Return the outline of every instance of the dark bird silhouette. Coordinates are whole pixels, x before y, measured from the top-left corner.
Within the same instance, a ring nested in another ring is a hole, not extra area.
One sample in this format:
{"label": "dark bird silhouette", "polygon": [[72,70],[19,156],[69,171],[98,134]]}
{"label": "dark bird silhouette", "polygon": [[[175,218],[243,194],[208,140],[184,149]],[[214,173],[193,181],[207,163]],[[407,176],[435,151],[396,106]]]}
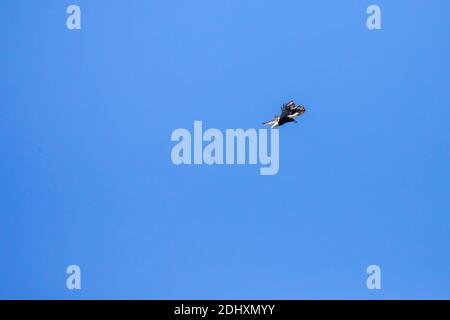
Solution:
{"label": "dark bird silhouette", "polygon": [[298,123],[297,122],[294,118],[301,115],[302,114],[306,111],[305,107],[304,107],[300,105],[295,105],[294,101],[291,101],[281,106],[281,114],[279,115],[275,115],[273,119],[269,121],[261,123],[264,125],[270,125],[272,129],[285,124],[285,123],[292,122]]}

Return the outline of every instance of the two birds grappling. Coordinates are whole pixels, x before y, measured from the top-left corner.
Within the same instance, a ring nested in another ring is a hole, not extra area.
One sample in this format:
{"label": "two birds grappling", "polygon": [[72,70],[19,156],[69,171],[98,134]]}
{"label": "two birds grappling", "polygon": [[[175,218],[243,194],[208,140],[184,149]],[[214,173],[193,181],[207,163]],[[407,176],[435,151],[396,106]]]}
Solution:
{"label": "two birds grappling", "polygon": [[300,105],[295,105],[294,101],[289,101],[291,102],[286,103],[281,106],[281,114],[279,115],[275,115],[273,119],[262,123],[264,125],[270,125],[272,129],[282,125],[289,122],[293,122],[297,123],[297,122],[294,118],[301,115],[306,111],[305,107],[304,107]]}

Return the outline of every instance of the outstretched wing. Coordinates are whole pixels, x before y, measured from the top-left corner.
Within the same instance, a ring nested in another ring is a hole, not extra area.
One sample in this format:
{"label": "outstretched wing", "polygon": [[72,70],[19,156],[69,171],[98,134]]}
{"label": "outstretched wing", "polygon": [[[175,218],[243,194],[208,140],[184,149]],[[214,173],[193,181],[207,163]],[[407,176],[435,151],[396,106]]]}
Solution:
{"label": "outstretched wing", "polygon": [[295,105],[291,100],[291,102],[284,104],[283,105],[281,108],[281,113],[280,117],[288,117],[293,111],[295,107]]}
{"label": "outstretched wing", "polygon": [[285,103],[285,107],[291,110],[295,109],[296,105],[295,105],[294,101],[291,100],[291,101],[286,104]]}
{"label": "outstretched wing", "polygon": [[283,116],[287,117],[291,115],[295,110],[296,107],[294,102],[292,101],[289,102],[284,104],[283,105],[281,108],[281,117]]}
{"label": "outstretched wing", "polygon": [[261,123],[264,125],[272,125],[278,123],[278,122],[280,119],[280,117],[279,116],[275,116],[274,119]]}

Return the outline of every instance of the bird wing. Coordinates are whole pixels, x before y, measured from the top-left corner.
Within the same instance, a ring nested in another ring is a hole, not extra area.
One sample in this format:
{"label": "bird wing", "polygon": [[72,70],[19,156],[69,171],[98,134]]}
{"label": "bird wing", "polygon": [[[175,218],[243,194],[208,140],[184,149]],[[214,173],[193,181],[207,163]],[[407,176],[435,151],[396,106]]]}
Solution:
{"label": "bird wing", "polygon": [[282,117],[283,116],[287,117],[291,115],[295,112],[296,107],[294,102],[292,101],[289,102],[284,104],[283,105],[281,109],[282,113]]}
{"label": "bird wing", "polygon": [[294,101],[291,100],[291,101],[284,105],[287,107],[287,108],[291,110],[295,109],[296,105],[295,105]]}
{"label": "bird wing", "polygon": [[279,122],[280,118],[280,116],[275,116],[273,119],[262,123],[264,125],[272,125]]}
{"label": "bird wing", "polygon": [[284,105],[282,109],[282,111],[280,117],[281,118],[285,117],[289,117],[291,115],[292,111],[290,108],[285,105]]}

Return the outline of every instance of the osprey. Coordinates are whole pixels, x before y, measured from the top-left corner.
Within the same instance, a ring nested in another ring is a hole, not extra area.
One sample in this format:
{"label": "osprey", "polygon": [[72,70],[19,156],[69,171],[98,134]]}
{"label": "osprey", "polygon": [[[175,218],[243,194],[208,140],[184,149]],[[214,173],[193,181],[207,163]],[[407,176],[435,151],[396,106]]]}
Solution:
{"label": "osprey", "polygon": [[282,125],[289,122],[293,122],[297,123],[297,122],[294,118],[304,113],[306,110],[303,106],[299,105],[295,105],[294,101],[291,101],[287,103],[282,105],[281,109],[281,113],[279,116],[275,115],[273,119],[269,121],[261,123],[264,125],[270,125],[272,129]]}

